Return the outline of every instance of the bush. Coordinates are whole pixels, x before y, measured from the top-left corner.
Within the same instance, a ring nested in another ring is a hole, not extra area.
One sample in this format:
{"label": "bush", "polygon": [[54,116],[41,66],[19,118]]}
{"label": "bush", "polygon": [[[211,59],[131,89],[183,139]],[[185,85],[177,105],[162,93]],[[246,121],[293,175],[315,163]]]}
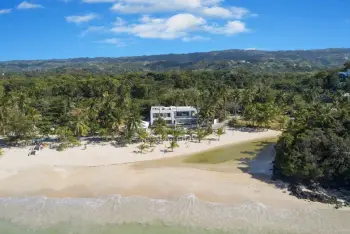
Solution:
{"label": "bush", "polygon": [[3,156],[4,154],[4,153],[3,149],[0,149],[0,156]]}
{"label": "bush", "polygon": [[233,118],[228,122],[228,126],[231,127],[238,127],[239,124],[238,119],[234,118]]}
{"label": "bush", "polygon": [[305,182],[307,183],[313,181],[325,186],[339,187],[345,187],[350,188],[350,137],[344,137],[337,134],[329,129],[324,129],[317,128],[313,129],[308,129],[292,133],[284,133],[276,145],[276,156],[274,166],[274,175],[278,177],[283,177],[287,178],[293,182]]}
{"label": "bush", "polygon": [[81,142],[75,137],[73,136],[69,136],[68,138],[69,144],[73,147],[77,147],[81,146]]}
{"label": "bush", "polygon": [[68,147],[67,143],[62,143],[58,146],[57,151],[63,151],[67,149]]}

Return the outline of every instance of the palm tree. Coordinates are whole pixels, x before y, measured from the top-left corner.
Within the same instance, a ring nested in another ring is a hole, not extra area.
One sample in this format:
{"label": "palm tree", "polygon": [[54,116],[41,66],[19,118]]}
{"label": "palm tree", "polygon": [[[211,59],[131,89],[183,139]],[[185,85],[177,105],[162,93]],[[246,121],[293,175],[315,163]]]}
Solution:
{"label": "palm tree", "polygon": [[175,150],[173,149],[179,147],[179,146],[176,140],[172,140],[169,147],[170,148],[171,148],[173,152]]}
{"label": "palm tree", "polygon": [[194,133],[193,129],[187,129],[186,134],[189,135],[191,140],[193,139],[193,135]]}
{"label": "palm tree", "polygon": [[203,129],[201,128],[197,128],[196,130],[196,134],[199,142],[200,144],[202,139],[203,140],[207,135],[207,132]]}
{"label": "palm tree", "polygon": [[167,127],[165,122],[164,119],[160,118],[156,120],[154,124],[155,125],[154,132],[157,135],[161,136],[162,141],[165,141],[167,138]]}
{"label": "palm tree", "polygon": [[216,130],[216,135],[218,136],[218,140],[220,141],[220,137],[225,134],[225,131],[223,127],[220,128]]}
{"label": "palm tree", "polygon": [[141,153],[141,155],[144,151],[144,150],[148,148],[148,145],[144,143],[143,143],[138,146],[138,147]]}
{"label": "palm tree", "polygon": [[180,136],[184,134],[185,132],[183,128],[173,128],[172,130],[171,128],[170,134],[173,135],[174,139],[175,140],[177,141],[179,137]]}
{"label": "palm tree", "polygon": [[129,112],[127,115],[125,123],[124,136],[130,141],[131,139],[141,126],[142,116],[141,118],[139,106],[136,104],[134,103],[130,105]]}
{"label": "palm tree", "polygon": [[151,136],[150,138],[149,136],[147,140],[149,144],[149,147],[153,147],[156,142],[156,138]]}
{"label": "palm tree", "polygon": [[80,139],[81,136],[86,136],[89,132],[90,129],[88,125],[87,124],[87,118],[86,111],[82,110],[84,109],[79,109],[75,108],[71,113],[72,116],[71,125],[73,132],[77,138],[78,139]]}
{"label": "palm tree", "polygon": [[144,129],[143,130],[142,128],[138,130],[138,135],[139,139],[143,142],[147,142],[146,141],[149,137],[149,136],[148,132]]}
{"label": "palm tree", "polygon": [[58,135],[59,139],[61,142],[65,142],[68,138],[69,137],[73,135],[73,134],[69,128],[65,126],[59,126],[61,127],[57,127],[55,131],[56,135]]}

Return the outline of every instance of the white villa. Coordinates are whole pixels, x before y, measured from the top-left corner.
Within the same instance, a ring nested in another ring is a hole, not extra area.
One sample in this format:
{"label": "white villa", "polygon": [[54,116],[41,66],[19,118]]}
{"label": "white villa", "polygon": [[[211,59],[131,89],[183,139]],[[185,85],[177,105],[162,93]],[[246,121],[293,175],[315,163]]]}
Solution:
{"label": "white villa", "polygon": [[154,121],[160,118],[163,118],[169,126],[182,125],[196,125],[198,120],[198,112],[196,108],[189,106],[181,106],[177,107],[173,106],[169,107],[159,106],[155,106],[151,108],[150,113],[150,125],[153,125]]}

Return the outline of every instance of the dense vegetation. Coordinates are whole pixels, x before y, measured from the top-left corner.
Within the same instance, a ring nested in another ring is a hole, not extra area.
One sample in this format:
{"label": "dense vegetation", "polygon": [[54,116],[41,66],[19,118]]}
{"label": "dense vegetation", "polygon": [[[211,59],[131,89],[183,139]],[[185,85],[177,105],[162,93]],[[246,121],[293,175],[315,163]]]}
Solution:
{"label": "dense vegetation", "polygon": [[116,58],[80,58],[74,59],[52,60],[14,61],[0,62],[0,74],[4,73],[23,72],[28,72],[28,76],[42,75],[43,71],[52,71],[56,73],[67,73],[73,71],[85,71],[92,72],[96,74],[104,74],[108,75],[127,72],[143,72],[147,71],[160,72],[175,70],[195,70],[206,71],[229,70],[240,68],[246,69],[251,72],[304,72],[330,68],[339,67],[343,64],[350,55],[350,49],[326,49],[324,50],[307,50],[285,51],[236,50],[215,51],[203,53],[177,54],[132,57]]}
{"label": "dense vegetation", "polygon": [[[241,68],[232,70],[214,71],[183,71],[130,73],[117,75],[103,75],[86,71],[73,71],[63,72],[50,71],[34,75],[13,75],[0,80],[0,133],[12,142],[53,134],[58,135],[61,141],[77,144],[82,136],[102,136],[111,138],[118,137],[128,142],[137,134],[142,140],[145,136],[140,127],[141,119],[147,120],[150,107],[154,105],[191,105],[200,109],[199,125],[208,123],[215,118],[223,120],[232,115],[242,115],[243,120],[232,120],[231,125],[236,126],[241,124],[266,128],[274,127],[286,130],[276,146],[275,174],[284,176],[297,181],[314,180],[323,184],[332,185],[350,186],[350,114],[349,97],[343,94],[350,92],[350,80],[341,80],[336,73],[341,69],[325,70],[320,72],[267,73],[268,72],[253,73]],[[159,135],[165,135],[162,124],[158,123],[154,131]],[[210,129],[200,129],[196,132],[200,141]],[[177,144],[174,140],[170,145],[171,149],[177,148]],[[148,146],[144,143],[140,148],[141,153]],[[217,132],[218,138],[222,135],[222,130]],[[348,62],[342,70],[350,67]],[[173,135],[180,134],[173,129]],[[149,144],[153,143],[150,139]]]}
{"label": "dense vegetation", "polygon": [[[285,177],[295,182],[315,182],[327,187],[342,187],[350,189],[350,104],[348,95],[340,95],[331,98],[324,96],[324,99],[330,99],[325,102],[317,102],[308,108],[297,111],[295,117],[281,137],[276,146],[275,175]],[[341,87],[345,87],[334,83],[334,75],[328,78],[329,83],[324,87],[334,89],[334,85]],[[317,78],[326,74],[320,73],[316,75]],[[350,69],[350,63],[346,63],[345,67]],[[314,94],[310,94],[310,97],[318,97]]]}

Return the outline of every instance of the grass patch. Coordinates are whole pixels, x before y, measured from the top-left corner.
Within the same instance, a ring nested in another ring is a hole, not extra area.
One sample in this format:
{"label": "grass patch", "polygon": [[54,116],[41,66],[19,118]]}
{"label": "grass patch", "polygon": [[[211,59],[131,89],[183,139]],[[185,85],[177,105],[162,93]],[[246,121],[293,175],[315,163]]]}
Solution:
{"label": "grass patch", "polygon": [[277,142],[277,138],[264,139],[264,140],[249,142],[222,147],[200,153],[187,156],[167,158],[162,159],[135,163],[131,166],[135,169],[147,169],[152,168],[173,167],[177,167],[194,168],[204,170],[222,172],[235,172],[240,171],[237,169],[241,159],[252,159],[266,147],[270,146],[269,145]]}
{"label": "grass patch", "polygon": [[235,161],[241,159],[249,159],[253,158],[266,147],[271,144],[276,142],[277,138],[270,139],[261,141],[247,142],[240,144],[232,145],[211,150],[192,155],[188,157],[184,160],[185,163],[208,164],[217,164],[224,163],[230,161]]}

